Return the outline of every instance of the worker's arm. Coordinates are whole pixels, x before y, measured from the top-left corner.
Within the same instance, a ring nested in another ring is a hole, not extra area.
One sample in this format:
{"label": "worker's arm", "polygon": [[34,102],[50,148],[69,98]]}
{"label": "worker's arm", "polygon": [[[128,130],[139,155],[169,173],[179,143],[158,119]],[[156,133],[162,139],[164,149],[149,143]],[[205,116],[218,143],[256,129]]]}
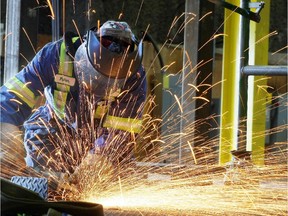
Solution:
{"label": "worker's arm", "polygon": [[30,116],[38,101],[38,97],[42,95],[46,86],[52,83],[54,79],[54,75],[59,63],[59,44],[55,43],[50,43],[44,47],[38,52],[30,63],[17,74],[6,82],[0,89],[0,101],[1,105],[0,110],[1,114],[0,118],[0,122],[10,123],[16,126],[22,126],[25,120]]}
{"label": "worker's arm", "polygon": [[[24,166],[24,162],[25,152],[23,144],[22,128],[24,121],[28,119],[36,105],[38,97],[43,94],[44,88],[52,82],[54,78],[53,74],[58,64],[56,59],[58,50],[56,43],[54,44],[47,45],[38,52],[30,63],[17,74],[5,83],[0,89],[0,122],[1,126],[0,130],[1,142],[0,150],[1,158],[1,165],[12,165],[20,169]],[[15,168],[10,170],[12,170],[16,172]]]}

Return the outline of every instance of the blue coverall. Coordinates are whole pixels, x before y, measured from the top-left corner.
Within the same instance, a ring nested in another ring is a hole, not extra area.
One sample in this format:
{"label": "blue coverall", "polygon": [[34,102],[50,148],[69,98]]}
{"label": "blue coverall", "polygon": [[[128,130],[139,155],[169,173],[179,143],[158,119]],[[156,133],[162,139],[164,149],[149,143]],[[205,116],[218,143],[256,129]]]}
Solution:
{"label": "blue coverall", "polygon": [[[88,148],[93,148],[93,143],[98,137],[97,133],[91,132],[84,139],[90,140],[83,143],[77,153],[73,152],[74,145],[77,137],[81,135],[76,128],[83,128],[92,122],[94,122],[95,126],[92,130],[96,130],[100,127],[107,128],[111,128],[120,131],[125,131],[135,134],[139,133],[141,129],[143,106],[146,96],[146,75],[143,67],[141,65],[138,71],[128,78],[123,87],[111,98],[99,101],[95,105],[95,114],[92,118],[96,121],[91,121],[91,115],[85,115],[91,111],[91,107],[83,107],[84,102],[80,99],[82,92],[73,72],[73,62],[68,56],[65,52],[65,44],[62,39],[58,41],[49,43],[38,52],[30,63],[11,79],[1,87],[0,92],[1,111],[0,120],[2,122],[9,123],[20,127],[24,126],[25,132],[24,139],[24,143],[27,155],[25,159],[28,166],[33,167],[41,166],[52,167],[60,172],[64,167],[57,162],[65,160],[69,164],[75,165],[78,154]],[[46,100],[45,104],[39,107],[35,107],[37,103],[37,98],[42,95],[45,95]],[[79,47],[81,42],[79,38],[74,38],[73,45],[75,50]],[[91,130],[91,125],[86,130]],[[64,67],[60,73],[60,67]],[[53,156],[54,160],[50,160]]]}

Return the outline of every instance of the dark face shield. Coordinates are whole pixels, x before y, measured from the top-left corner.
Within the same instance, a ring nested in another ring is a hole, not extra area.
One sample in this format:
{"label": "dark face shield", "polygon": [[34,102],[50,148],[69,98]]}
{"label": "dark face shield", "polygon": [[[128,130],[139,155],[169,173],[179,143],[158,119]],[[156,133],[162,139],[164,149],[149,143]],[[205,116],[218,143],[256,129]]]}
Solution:
{"label": "dark face shield", "polygon": [[130,44],[124,41],[117,39],[118,38],[109,37],[105,36],[107,37],[101,37],[100,42],[102,45],[103,46],[110,51],[116,53],[124,55],[127,51],[129,53],[133,51],[134,49],[134,44]]}
{"label": "dark face shield", "polygon": [[120,88],[124,85],[125,79],[117,79],[103,75],[96,70],[91,63],[88,56],[85,43],[83,43],[78,49],[75,55],[74,67],[76,76],[79,83],[86,91],[93,94],[97,97],[99,98],[103,98],[109,94],[111,90],[115,90],[115,91]]}
{"label": "dark face shield", "polygon": [[[124,48],[118,52],[112,52],[110,46],[116,42],[112,40],[110,41],[105,40],[101,45],[101,38],[98,39],[94,31],[90,30],[87,34],[87,37],[83,44],[77,49],[75,56],[75,64],[74,62],[76,76],[80,84],[84,85],[86,89],[89,89],[89,91],[97,96],[101,97],[105,96],[110,92],[118,89],[122,87],[126,79],[133,74],[136,73],[140,66],[141,65],[143,49],[141,40],[136,49],[129,47],[132,45],[125,46],[122,44]],[[113,47],[116,49],[120,49],[121,48]]]}
{"label": "dark face shield", "polygon": [[[112,77],[118,79],[125,78],[136,72],[138,70],[142,60],[142,55],[143,51],[142,44],[142,40],[138,45],[137,49],[131,52],[130,45],[125,49],[123,44],[119,42],[111,40],[113,42],[107,46],[107,38],[98,38],[94,31],[90,30],[87,34],[87,53],[90,61],[94,68],[102,74],[108,77]],[[111,46],[114,45],[116,52],[111,51]],[[102,39],[104,40],[103,43],[106,47],[101,44]]]}

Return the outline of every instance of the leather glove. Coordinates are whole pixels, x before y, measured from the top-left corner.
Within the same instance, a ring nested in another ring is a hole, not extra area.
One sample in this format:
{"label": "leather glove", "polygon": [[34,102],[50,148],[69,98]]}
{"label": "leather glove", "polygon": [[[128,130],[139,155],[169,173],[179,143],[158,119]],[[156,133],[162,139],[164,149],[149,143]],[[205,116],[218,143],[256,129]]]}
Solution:
{"label": "leather glove", "polygon": [[114,167],[107,157],[97,154],[93,154],[89,153],[83,160],[81,164],[76,168],[73,174],[69,176],[70,185],[76,186],[76,188],[80,191],[82,196],[89,195],[93,191],[97,191],[102,190],[109,185],[110,185],[111,181],[115,179],[115,172]]}
{"label": "leather glove", "polygon": [[[12,124],[8,123],[0,123],[0,133],[1,137],[0,142],[0,155],[2,168],[2,172],[5,176],[5,174],[13,176],[18,174],[19,175],[18,171],[20,171],[26,167],[25,159],[24,159],[26,155],[25,150],[23,143],[23,132],[16,126]],[[13,169],[10,168],[9,170],[3,168],[6,167],[13,166]],[[7,173],[3,173],[6,172],[7,171]]]}
{"label": "leather glove", "polygon": [[102,155],[88,153],[86,157],[84,158],[82,162],[75,170],[75,171],[70,177],[71,182],[76,183],[85,183],[87,175],[92,176],[90,175],[95,176],[92,178],[96,178],[100,181],[102,181],[110,175],[112,174],[114,169],[112,164],[108,158]]}
{"label": "leather glove", "polygon": [[56,197],[60,196],[64,199],[80,200],[84,198],[92,191],[102,189],[109,184],[114,177],[114,170],[111,162],[106,158],[96,154],[89,153],[82,161],[72,174],[68,173],[64,173],[56,172],[49,170],[41,170],[42,177],[49,179],[50,189]]}

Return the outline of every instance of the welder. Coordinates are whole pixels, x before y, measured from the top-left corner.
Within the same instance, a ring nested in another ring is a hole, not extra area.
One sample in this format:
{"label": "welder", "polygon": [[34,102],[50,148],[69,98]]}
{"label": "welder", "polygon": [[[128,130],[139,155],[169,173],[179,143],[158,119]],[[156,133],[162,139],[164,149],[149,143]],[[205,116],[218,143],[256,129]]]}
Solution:
{"label": "welder", "polygon": [[[78,157],[87,157],[87,153],[105,155],[112,164],[117,164],[126,157],[132,158],[130,153],[137,135],[141,130],[143,106],[146,98],[146,80],[145,73],[142,63],[142,40],[138,40],[127,23],[123,21],[109,20],[100,26],[89,29],[85,35],[81,36],[74,35],[70,32],[66,33],[59,41],[48,43],[39,51],[28,65],[2,86],[0,91],[1,99],[1,156],[2,162],[11,161],[20,169],[27,167],[37,170],[52,170],[56,172],[74,172],[83,160]],[[45,102],[38,107],[39,97],[45,95]],[[115,135],[122,138],[115,141]],[[98,156],[89,156],[90,160]],[[112,154],[115,150],[118,154]]]}

